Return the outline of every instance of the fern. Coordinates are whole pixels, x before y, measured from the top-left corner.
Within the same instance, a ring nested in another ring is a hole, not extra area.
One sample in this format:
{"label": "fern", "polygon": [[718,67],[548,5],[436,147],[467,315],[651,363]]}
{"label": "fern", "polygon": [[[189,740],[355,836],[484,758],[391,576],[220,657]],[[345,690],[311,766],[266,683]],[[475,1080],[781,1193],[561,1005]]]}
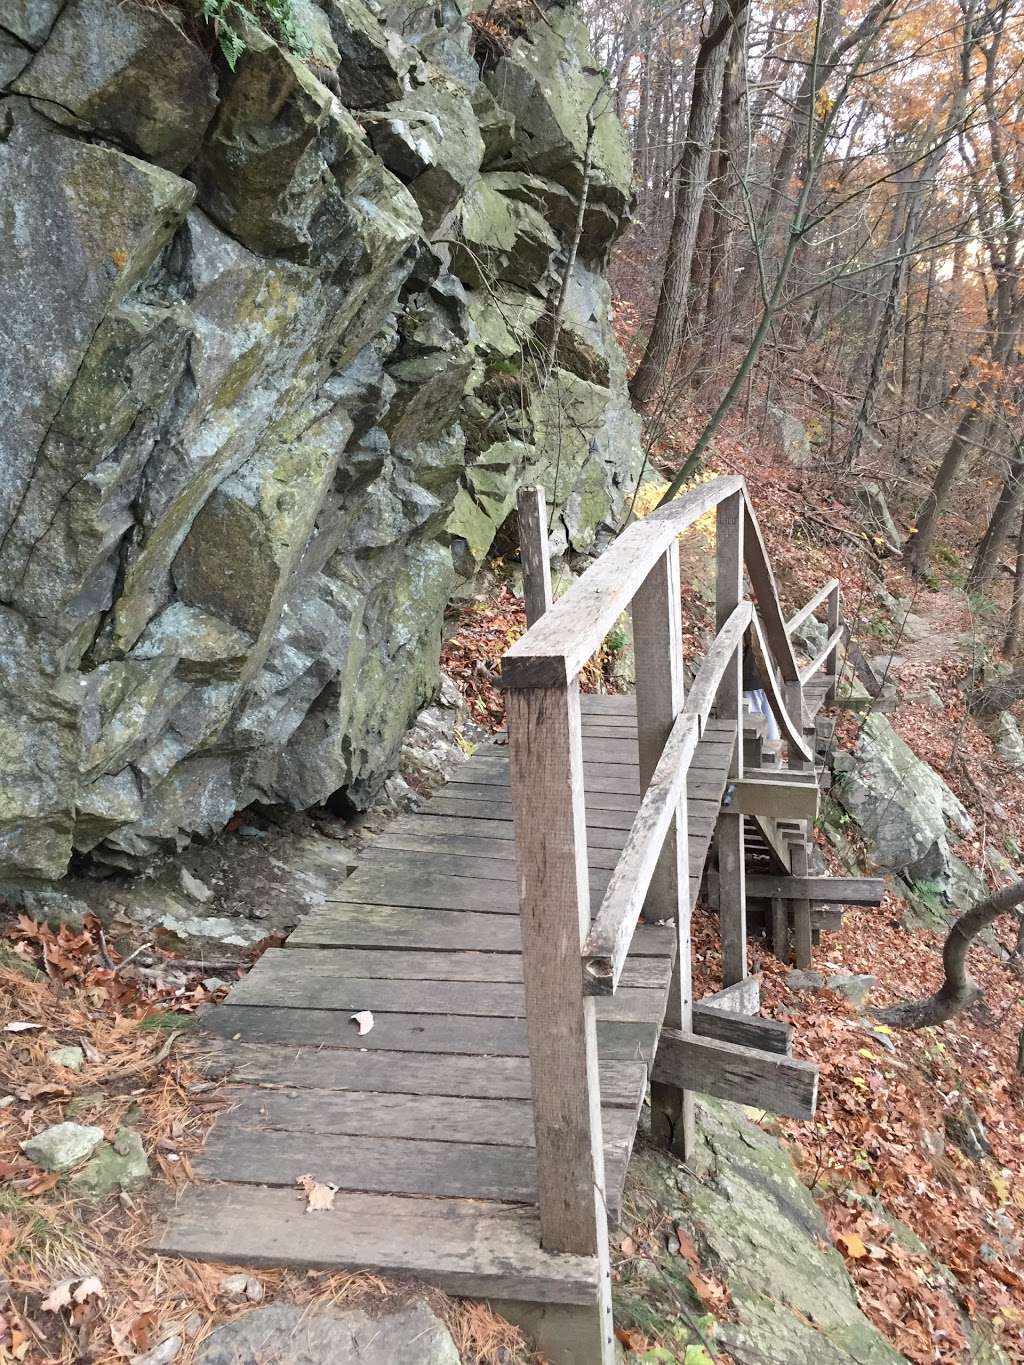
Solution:
{"label": "fern", "polygon": [[213,28],[219,47],[229,68],[233,71],[246,48],[242,29],[245,20],[253,21],[263,30],[289,50],[301,57],[306,58],[311,50],[311,41],[293,9],[293,0],[198,0],[198,14]]}

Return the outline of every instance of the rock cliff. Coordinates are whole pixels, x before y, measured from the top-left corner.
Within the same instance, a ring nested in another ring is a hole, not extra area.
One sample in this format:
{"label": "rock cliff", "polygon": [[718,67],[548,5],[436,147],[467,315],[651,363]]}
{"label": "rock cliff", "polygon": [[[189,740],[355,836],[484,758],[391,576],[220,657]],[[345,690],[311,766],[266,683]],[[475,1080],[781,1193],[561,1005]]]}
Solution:
{"label": "rock cliff", "polygon": [[542,480],[556,509],[555,546],[587,550],[618,517],[639,457],[602,267],[630,204],[630,165],[623,137],[577,15],[557,6],[479,36],[457,0],[293,0],[277,42],[235,9],[242,48],[229,66],[210,26],[185,9],[137,0],[0,0],[0,688],[0,878],[59,878],[77,853],[122,865],[219,828],[254,799],[300,807],[337,795],[363,807],[393,764],[407,721],[434,689],[444,606],[459,579],[473,575],[525,480]]}

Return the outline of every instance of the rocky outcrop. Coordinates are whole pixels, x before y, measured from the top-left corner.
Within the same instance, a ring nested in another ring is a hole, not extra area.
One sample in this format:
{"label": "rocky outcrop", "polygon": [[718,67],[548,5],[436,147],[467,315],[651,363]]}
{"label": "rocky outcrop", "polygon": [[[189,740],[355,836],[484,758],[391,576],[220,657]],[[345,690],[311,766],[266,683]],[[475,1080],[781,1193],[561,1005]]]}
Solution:
{"label": "rocky outcrop", "polygon": [[[542,480],[555,508],[555,546],[588,550],[618,518],[639,457],[602,267],[630,203],[629,158],[574,11],[552,8],[517,36],[490,47],[483,77],[471,53],[471,29],[455,0],[427,8],[401,0],[294,0],[305,41],[292,52],[249,23],[233,70],[213,50],[212,36],[136,0],[0,0],[0,64],[9,93],[0,101],[0,667],[0,878],[58,878],[76,853],[123,865],[218,829],[254,799],[302,808],[337,794],[363,808],[395,763],[406,723],[436,686],[442,612],[455,582],[479,566],[525,478]],[[551,326],[583,184],[588,110],[598,108],[586,213],[560,335]]]}
{"label": "rocky outcrop", "polygon": [[835,782],[831,799],[860,827],[869,870],[899,875],[921,907],[943,918],[947,910],[965,906],[985,893],[984,880],[952,852],[955,842],[973,833],[974,826],[966,809],[940,776],[912,752],[884,717],[873,712],[866,717],[853,752],[834,755]]}

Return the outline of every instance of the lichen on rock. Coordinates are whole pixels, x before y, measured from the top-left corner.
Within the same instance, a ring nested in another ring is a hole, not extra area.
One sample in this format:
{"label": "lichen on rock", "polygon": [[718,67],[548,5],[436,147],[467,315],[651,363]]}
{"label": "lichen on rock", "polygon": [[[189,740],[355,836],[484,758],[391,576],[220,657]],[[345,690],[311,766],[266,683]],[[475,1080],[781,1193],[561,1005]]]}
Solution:
{"label": "lichen on rock", "polygon": [[[407,724],[436,688],[443,609],[459,579],[477,572],[525,480],[547,484],[555,548],[595,549],[621,519],[640,456],[602,268],[631,203],[630,159],[575,13],[555,6],[524,29],[483,80],[472,54],[472,31],[459,4],[302,0],[295,8],[308,42],[291,52],[250,23],[234,70],[162,10],[137,2],[18,0],[6,7],[0,66],[7,80],[0,157],[0,671],[8,704],[0,724],[0,877],[20,883],[60,877],[75,852],[123,867],[219,828],[253,799],[305,807],[342,792],[353,807],[367,806],[395,766]],[[595,115],[588,206],[559,336],[551,328],[582,191],[589,114]]]}

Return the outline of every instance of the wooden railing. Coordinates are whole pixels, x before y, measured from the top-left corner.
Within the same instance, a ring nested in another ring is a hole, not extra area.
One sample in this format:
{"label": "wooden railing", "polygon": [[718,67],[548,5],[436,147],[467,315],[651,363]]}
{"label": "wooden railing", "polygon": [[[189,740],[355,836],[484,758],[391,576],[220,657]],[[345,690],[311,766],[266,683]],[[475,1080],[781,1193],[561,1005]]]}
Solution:
{"label": "wooden railing", "polygon": [[[615,991],[642,908],[649,919],[674,922],[679,943],[665,1025],[688,1035],[692,1026],[686,776],[713,709],[737,729],[730,778],[742,779],[742,651],[748,633],[794,767],[811,767],[814,755],[804,737],[801,675],[757,521],[740,477],[718,477],[628,528],[553,606],[547,574],[543,498],[536,489],[520,499],[529,628],[501,662],[507,709],[542,1244],[550,1250],[598,1255],[607,1266],[607,1238],[594,997]],[[639,765],[642,801],[592,927],[588,880],[579,675],[627,606],[632,611]],[[689,690],[684,697],[678,536],[713,509],[716,516],[716,635]],[[723,809],[718,825],[719,905],[725,984],[743,981],[746,975],[743,816]],[[680,1095],[680,1124],[692,1144],[692,1096]],[[757,609],[745,597],[744,569]],[[606,1285],[601,1298],[611,1316]]]}

